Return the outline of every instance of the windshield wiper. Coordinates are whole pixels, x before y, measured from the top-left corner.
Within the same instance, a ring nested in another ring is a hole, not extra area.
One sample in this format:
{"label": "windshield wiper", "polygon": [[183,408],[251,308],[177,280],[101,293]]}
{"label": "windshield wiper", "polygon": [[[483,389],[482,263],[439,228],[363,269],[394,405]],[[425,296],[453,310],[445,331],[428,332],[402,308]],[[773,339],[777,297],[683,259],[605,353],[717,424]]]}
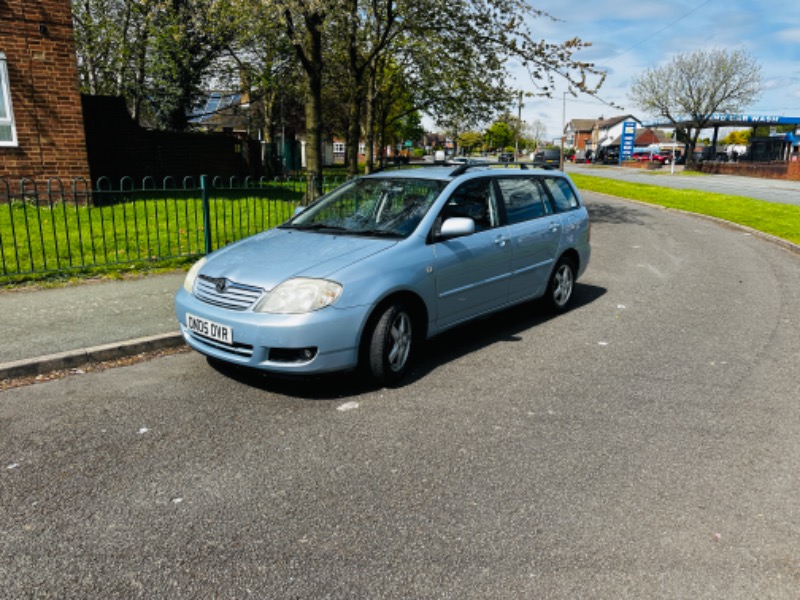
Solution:
{"label": "windshield wiper", "polygon": [[346,228],[340,226],[322,223],[313,223],[311,224],[292,224],[286,227],[288,227],[300,230],[312,230],[317,231],[321,230],[338,231],[346,231]]}
{"label": "windshield wiper", "polygon": [[354,235],[364,236],[381,237],[386,237],[399,238],[404,236],[396,231],[389,230],[373,229],[362,229],[360,230],[352,230],[348,232]]}

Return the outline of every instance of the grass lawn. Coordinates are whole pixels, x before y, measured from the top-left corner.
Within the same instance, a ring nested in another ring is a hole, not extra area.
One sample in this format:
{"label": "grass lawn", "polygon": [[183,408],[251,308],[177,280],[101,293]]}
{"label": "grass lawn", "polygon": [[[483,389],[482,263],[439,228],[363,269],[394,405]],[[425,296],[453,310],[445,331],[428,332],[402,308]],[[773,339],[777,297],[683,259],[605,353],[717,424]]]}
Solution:
{"label": "grass lawn", "polygon": [[670,208],[678,209],[714,217],[745,226],[800,245],[800,206],[775,203],[735,196],[694,190],[675,190],[653,185],[628,183],[615,180],[579,174],[570,174],[572,180],[579,189],[621,197]]}

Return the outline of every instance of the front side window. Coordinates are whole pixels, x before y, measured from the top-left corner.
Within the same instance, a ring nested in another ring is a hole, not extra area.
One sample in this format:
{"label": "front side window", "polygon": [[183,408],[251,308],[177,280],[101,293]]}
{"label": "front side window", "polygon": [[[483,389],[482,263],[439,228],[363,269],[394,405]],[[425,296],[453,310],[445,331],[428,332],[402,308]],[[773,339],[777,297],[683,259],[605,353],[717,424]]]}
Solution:
{"label": "front side window", "polygon": [[475,230],[479,231],[496,227],[499,223],[497,211],[497,205],[490,179],[483,178],[471,180],[461,185],[451,196],[443,209],[442,216],[442,221],[454,217],[464,217],[472,219],[475,223]]}
{"label": "front side window", "polygon": [[16,146],[16,132],[14,124],[7,67],[6,58],[4,54],[0,51],[0,146]]}

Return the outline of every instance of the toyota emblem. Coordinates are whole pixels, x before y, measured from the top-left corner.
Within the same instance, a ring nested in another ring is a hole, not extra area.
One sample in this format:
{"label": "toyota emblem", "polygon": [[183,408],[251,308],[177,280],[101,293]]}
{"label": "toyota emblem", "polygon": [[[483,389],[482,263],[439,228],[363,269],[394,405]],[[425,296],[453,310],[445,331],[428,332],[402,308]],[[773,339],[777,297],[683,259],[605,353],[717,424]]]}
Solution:
{"label": "toyota emblem", "polygon": [[228,285],[228,280],[225,278],[218,278],[215,283],[215,288],[217,292],[221,294],[226,292]]}

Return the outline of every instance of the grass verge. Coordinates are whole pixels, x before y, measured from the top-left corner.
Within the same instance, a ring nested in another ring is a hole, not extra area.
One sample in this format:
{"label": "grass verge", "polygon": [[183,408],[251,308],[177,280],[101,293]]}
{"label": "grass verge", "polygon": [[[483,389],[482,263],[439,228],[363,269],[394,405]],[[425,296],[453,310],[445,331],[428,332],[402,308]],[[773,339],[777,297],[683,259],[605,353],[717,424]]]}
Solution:
{"label": "grass verge", "polygon": [[800,206],[769,202],[737,196],[693,190],[673,190],[654,185],[631,183],[581,174],[571,174],[570,177],[579,189],[607,194],[660,206],[706,215],[748,227],[762,232],[800,245]]}

